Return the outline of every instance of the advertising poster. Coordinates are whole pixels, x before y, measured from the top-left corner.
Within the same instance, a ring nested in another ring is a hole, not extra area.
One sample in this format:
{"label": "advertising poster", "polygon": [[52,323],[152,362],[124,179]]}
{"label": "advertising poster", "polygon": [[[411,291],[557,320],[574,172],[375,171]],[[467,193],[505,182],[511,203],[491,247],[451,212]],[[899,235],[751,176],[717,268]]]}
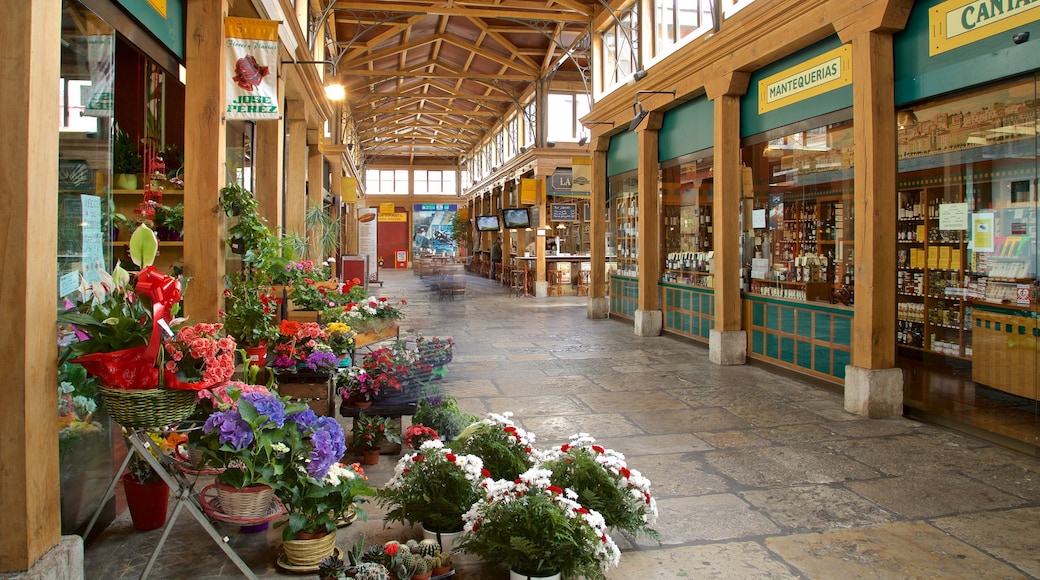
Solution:
{"label": "advertising poster", "polygon": [[369,265],[368,270],[370,275],[378,272],[378,251],[377,242],[378,222],[376,219],[376,210],[372,208],[358,208],[358,254],[367,256]]}
{"label": "advertising poster", "polygon": [[457,204],[414,204],[413,209],[413,217],[412,252],[413,256],[434,255],[453,256],[457,254],[457,248],[452,238],[452,223],[458,208]]}
{"label": "advertising poster", "polygon": [[972,221],[973,250],[976,252],[994,252],[994,214],[991,212],[973,213]]}
{"label": "advertising poster", "polygon": [[226,75],[226,99],[225,118],[239,120],[277,120],[280,116],[280,102],[277,91],[278,43],[278,21],[228,17],[225,21],[226,45],[225,49]]}

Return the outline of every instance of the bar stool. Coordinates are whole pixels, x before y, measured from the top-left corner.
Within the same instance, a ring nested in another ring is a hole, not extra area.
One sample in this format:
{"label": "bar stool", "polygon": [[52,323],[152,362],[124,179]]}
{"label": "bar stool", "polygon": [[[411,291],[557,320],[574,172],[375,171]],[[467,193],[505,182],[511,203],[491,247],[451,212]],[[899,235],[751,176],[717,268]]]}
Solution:
{"label": "bar stool", "polygon": [[547,270],[548,288],[547,295],[551,296],[555,293],[558,296],[562,296],[561,273],[559,270]]}
{"label": "bar stool", "polygon": [[587,270],[579,270],[576,288],[576,295],[589,295],[591,272]]}
{"label": "bar stool", "polygon": [[511,270],[511,279],[510,292],[511,294],[515,292],[517,297],[527,296],[527,270],[524,268],[518,268]]}

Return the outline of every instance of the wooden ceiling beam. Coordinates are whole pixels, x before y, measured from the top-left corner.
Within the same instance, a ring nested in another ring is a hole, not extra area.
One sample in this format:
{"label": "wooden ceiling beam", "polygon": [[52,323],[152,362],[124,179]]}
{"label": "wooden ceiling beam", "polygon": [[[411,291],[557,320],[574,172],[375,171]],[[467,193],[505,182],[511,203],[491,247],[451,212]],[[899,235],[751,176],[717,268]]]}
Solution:
{"label": "wooden ceiling beam", "polygon": [[485,8],[473,8],[461,7],[459,2],[437,2],[426,4],[406,4],[395,2],[340,0],[335,5],[335,10],[390,12],[460,16],[482,18],[503,18],[575,22],[589,25],[593,19],[590,15],[567,11],[546,9],[542,3],[523,3],[532,6],[531,10],[520,8],[520,4],[515,2],[506,7],[489,5]]}
{"label": "wooden ceiling beam", "polygon": [[436,71],[430,72],[399,70],[379,70],[357,69],[352,68],[339,70],[341,76],[346,75],[376,77],[405,77],[428,78],[470,79],[501,80],[523,82],[530,82],[533,77],[526,75],[503,75],[466,72],[440,72]]}

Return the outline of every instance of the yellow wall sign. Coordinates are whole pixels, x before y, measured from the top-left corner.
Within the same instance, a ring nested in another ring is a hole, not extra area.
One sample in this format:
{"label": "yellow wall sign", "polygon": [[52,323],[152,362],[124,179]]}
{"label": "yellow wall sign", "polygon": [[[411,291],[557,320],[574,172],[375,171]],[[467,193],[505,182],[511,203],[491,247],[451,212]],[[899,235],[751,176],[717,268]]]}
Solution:
{"label": "yellow wall sign", "polygon": [[852,45],[844,45],[838,48],[825,53],[759,81],[759,115],[836,89],[852,83]]}
{"label": "yellow wall sign", "polygon": [[395,204],[392,202],[379,202],[379,207],[378,214],[391,214],[395,213]]}
{"label": "yellow wall sign", "polygon": [[520,203],[523,205],[532,205],[537,203],[537,194],[538,180],[529,178],[521,178],[520,199]]}
{"label": "yellow wall sign", "polygon": [[407,222],[407,213],[403,212],[394,212],[392,213],[379,213],[377,220],[379,222]]}
{"label": "yellow wall sign", "polygon": [[341,177],[341,188],[340,193],[343,203],[357,203],[358,197],[358,180],[353,177]]}
{"label": "yellow wall sign", "polygon": [[1040,20],[1040,2],[1033,0],[948,0],[937,5],[929,10],[929,25],[930,31],[929,54],[933,56],[974,42],[993,35],[1006,32],[1032,22]]}

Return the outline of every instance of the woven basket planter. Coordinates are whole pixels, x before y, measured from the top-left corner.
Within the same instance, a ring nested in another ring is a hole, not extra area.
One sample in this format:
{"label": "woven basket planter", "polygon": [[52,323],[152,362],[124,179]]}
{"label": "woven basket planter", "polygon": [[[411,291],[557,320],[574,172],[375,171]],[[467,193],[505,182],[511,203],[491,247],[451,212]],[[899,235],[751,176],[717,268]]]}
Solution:
{"label": "woven basket planter", "polygon": [[164,426],[182,421],[191,415],[195,409],[197,392],[189,390],[178,390],[161,388],[142,390],[129,390],[101,387],[100,391],[103,395],[106,407],[111,417],[126,428],[151,428]]}
{"label": "woven basket planter", "polygon": [[240,489],[218,483],[215,486],[220,505],[221,511],[228,516],[245,519],[252,518],[263,518],[269,511],[273,494],[273,488],[265,485],[251,486]]}
{"label": "woven basket planter", "polygon": [[290,564],[297,566],[317,566],[324,558],[333,554],[336,547],[336,530],[320,537],[311,539],[296,539],[283,541],[283,550],[286,558]]}

